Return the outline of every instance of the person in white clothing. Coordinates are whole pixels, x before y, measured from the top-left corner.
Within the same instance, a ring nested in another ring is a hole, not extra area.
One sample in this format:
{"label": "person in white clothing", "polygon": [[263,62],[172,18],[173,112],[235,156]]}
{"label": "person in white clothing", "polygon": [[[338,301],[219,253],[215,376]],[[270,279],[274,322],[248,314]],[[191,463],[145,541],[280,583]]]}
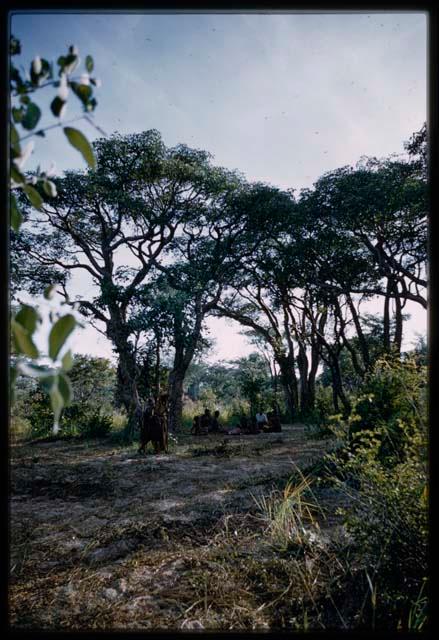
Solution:
{"label": "person in white clothing", "polygon": [[257,426],[261,429],[268,424],[268,420],[267,415],[260,410],[256,415],[256,420]]}

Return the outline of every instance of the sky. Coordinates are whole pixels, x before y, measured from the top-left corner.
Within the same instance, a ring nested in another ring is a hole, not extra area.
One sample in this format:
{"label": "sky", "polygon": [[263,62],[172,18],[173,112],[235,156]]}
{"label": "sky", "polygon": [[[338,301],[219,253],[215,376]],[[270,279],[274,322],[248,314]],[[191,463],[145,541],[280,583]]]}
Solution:
{"label": "sky", "polygon": [[[177,13],[14,13],[11,17],[11,32],[22,42],[22,54],[18,60],[27,70],[34,55],[55,61],[74,43],[83,61],[89,53],[95,60],[95,75],[103,84],[96,92],[98,103],[93,119],[107,133],[134,133],[154,128],[160,131],[166,145],[182,143],[211,152],[215,164],[240,171],[250,180],[261,180],[283,188],[308,188],[326,171],[355,163],[363,156],[381,157],[403,152],[403,142],[427,120],[427,17],[423,12],[349,13]],[[61,131],[54,129],[37,142],[26,169],[40,165],[44,171],[54,161],[58,171],[85,168],[81,156],[63,140]],[[210,319],[210,336],[217,339],[209,360],[227,360],[245,355],[254,350],[240,334],[240,327],[223,319]],[[76,332],[69,341],[73,351],[109,357],[113,354],[109,342],[90,327]],[[416,334],[426,334],[426,313],[418,305],[408,304],[406,310],[413,315],[406,328],[405,344],[408,348]],[[55,91],[46,88],[34,97],[46,114],[40,126],[54,124],[48,107]],[[64,121],[82,113],[71,95]],[[76,125],[92,140],[101,135],[85,121]],[[90,286],[85,279],[75,278],[74,289],[79,293]],[[370,311],[382,308],[372,304]]]}

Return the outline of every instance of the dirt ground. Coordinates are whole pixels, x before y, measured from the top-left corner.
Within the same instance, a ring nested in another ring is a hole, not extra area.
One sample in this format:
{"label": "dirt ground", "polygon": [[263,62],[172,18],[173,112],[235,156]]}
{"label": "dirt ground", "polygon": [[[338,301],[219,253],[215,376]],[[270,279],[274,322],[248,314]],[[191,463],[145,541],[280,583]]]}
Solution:
{"label": "dirt ground", "polygon": [[[11,465],[10,534],[11,561],[9,599],[10,623],[13,629],[145,629],[264,629],[273,627],[273,613],[264,603],[267,599],[261,580],[255,578],[254,589],[240,583],[240,573],[268,556],[254,498],[284,484],[296,469],[305,469],[318,460],[334,444],[329,440],[311,440],[302,425],[286,425],[281,433],[238,436],[178,436],[167,455],[137,454],[137,446],[122,447],[105,440],[86,442],[63,441],[13,446]],[[336,519],[334,506],[329,498],[322,506],[326,514],[321,527],[331,529]]]}

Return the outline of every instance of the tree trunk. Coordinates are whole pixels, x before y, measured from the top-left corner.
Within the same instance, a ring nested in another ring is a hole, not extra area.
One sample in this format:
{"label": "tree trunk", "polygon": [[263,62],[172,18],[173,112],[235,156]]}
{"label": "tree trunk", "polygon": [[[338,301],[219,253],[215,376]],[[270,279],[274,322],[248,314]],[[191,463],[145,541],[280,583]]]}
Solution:
{"label": "tree trunk", "polygon": [[129,343],[126,329],[123,323],[114,320],[107,326],[107,335],[114,345],[119,358],[118,375],[118,381],[121,400],[127,412],[127,423],[124,434],[127,441],[131,443],[137,430],[140,426],[140,419],[142,411],[137,387],[136,376],[136,368],[135,355]]}
{"label": "tree trunk", "polygon": [[364,368],[367,372],[369,370],[371,365],[370,360],[369,348],[363,332],[358,314],[354,304],[350,295],[347,295],[347,299],[356,330],[357,335],[360,347]]}
{"label": "tree trunk", "polygon": [[338,397],[336,386],[334,381],[335,379],[333,367],[334,366],[330,365],[329,366],[331,373],[331,378],[332,398],[333,402],[334,410],[337,414],[339,412],[339,408]]}
{"label": "tree trunk", "polygon": [[332,368],[331,369],[333,381],[334,389],[336,394],[341,401],[346,413],[349,414],[351,409],[350,403],[346,396],[343,388],[341,372],[337,358],[333,358]]}
{"label": "tree trunk", "polygon": [[316,345],[312,345],[311,354],[311,364],[310,371],[308,377],[308,410],[313,411],[315,407],[315,381],[317,373],[319,362],[320,361],[318,349]]}
{"label": "tree trunk", "polygon": [[154,389],[153,394],[155,402],[157,402],[160,392],[160,366],[161,362],[160,353],[160,340],[158,336],[156,338],[156,352],[155,359],[154,382]]}
{"label": "tree trunk", "polygon": [[396,282],[393,289],[395,298],[395,330],[393,343],[393,347],[399,355],[401,351],[403,332],[403,319],[401,299],[399,295],[398,286]]}
{"label": "tree trunk", "polygon": [[391,283],[388,279],[387,284],[386,293],[384,303],[383,328],[383,344],[385,351],[390,351],[390,303]]}
{"label": "tree trunk", "polygon": [[185,371],[180,368],[174,368],[169,375],[169,431],[174,433],[180,431],[182,424],[183,398],[183,384],[185,375]]}
{"label": "tree trunk", "polygon": [[286,405],[292,421],[293,423],[297,415],[298,402],[298,389],[297,380],[294,368],[287,356],[283,355],[277,355],[276,358],[279,368],[279,374],[280,381],[284,394]]}
{"label": "tree trunk", "polygon": [[300,387],[300,414],[303,415],[307,411],[308,397],[308,361],[306,351],[304,346],[299,341],[299,348],[297,358],[297,362],[299,371]]}

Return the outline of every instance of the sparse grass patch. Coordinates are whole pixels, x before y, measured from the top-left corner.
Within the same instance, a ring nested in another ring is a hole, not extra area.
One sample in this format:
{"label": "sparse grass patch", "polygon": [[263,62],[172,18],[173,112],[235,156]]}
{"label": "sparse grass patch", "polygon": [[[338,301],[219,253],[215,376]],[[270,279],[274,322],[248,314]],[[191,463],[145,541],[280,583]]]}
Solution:
{"label": "sparse grass patch", "polygon": [[268,496],[264,495],[254,498],[262,519],[266,526],[266,533],[275,546],[283,550],[295,550],[302,553],[306,547],[318,543],[320,535],[320,528],[315,514],[321,510],[313,498],[310,488],[311,480],[302,475],[300,482],[294,485],[290,479],[282,491],[274,490]]}

